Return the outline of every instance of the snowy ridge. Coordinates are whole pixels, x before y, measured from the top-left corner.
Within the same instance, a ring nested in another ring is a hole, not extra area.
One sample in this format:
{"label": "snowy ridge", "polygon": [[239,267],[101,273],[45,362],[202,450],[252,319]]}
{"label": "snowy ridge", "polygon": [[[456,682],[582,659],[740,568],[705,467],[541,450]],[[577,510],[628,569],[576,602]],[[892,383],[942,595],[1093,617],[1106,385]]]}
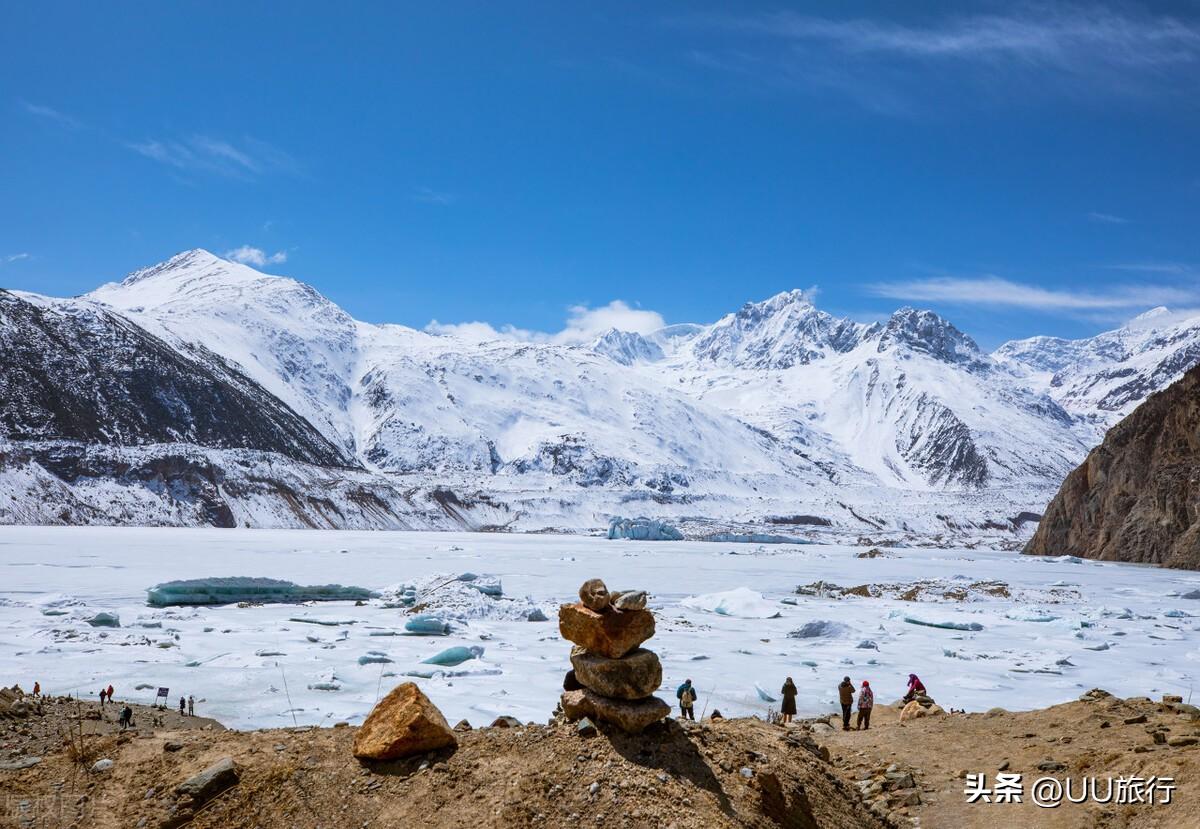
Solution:
{"label": "snowy ridge", "polygon": [[[10,294],[25,306],[87,325],[98,316],[176,356],[181,366],[207,366],[267,410],[291,437],[257,444],[226,434],[229,424],[214,423],[200,439],[169,424],[131,442],[152,444],[165,454],[173,438],[208,458],[222,522],[263,526],[389,526],[601,530],[613,515],[644,514],[671,520],[690,532],[767,530],[770,516],[804,514],[822,519],[804,534],[946,540],[1028,533],[1028,513],[1036,513],[1096,439],[1097,424],[1172,378],[1175,365],[1195,359],[1200,320],[1165,328],[1169,315],[1156,314],[1092,341],[1029,340],[984,355],[972,339],[934,312],[905,308],[880,323],[859,323],[819,311],[805,292],[793,291],[748,304],[710,325],[680,324],[647,334],[611,329],[586,346],[503,339],[477,342],[396,326],[359,323],[311,287],[193,249],[72,301]],[[118,469],[66,469],[47,458],[46,442],[70,442],[77,467],[99,438],[91,434],[19,431],[6,422],[2,432],[26,461],[0,470],[0,487],[20,494],[18,510],[0,511],[0,520],[54,520],[21,500],[65,486],[78,504],[67,523],[213,523],[211,510],[183,509],[161,490],[146,489],[162,506],[142,504]],[[230,486],[232,452],[259,452],[253,466],[268,468],[269,496]],[[128,447],[107,409],[88,414],[106,430],[109,456]],[[307,501],[334,480],[356,482],[326,507]],[[1146,369],[1134,384],[1122,383],[1108,359],[1135,361]],[[74,345],[82,365],[95,360],[96,339],[80,336]],[[0,378],[27,391],[37,384],[10,371]],[[323,443],[324,461],[298,447]],[[167,390],[168,410],[189,411]],[[0,339],[14,324],[0,315]],[[323,476],[332,456],[342,471]],[[355,485],[373,493],[368,509]]]}
{"label": "snowy ridge", "polygon": [[1162,306],[1141,314],[1122,327],[1088,338],[1073,340],[1043,337],[1012,341],[1001,346],[992,356],[1008,366],[1034,388],[1045,391],[1073,415],[1093,425],[1093,443],[1098,443],[1104,431],[1128,414],[1149,395],[1167,387],[1200,361],[1200,315],[1195,312],[1174,313]]}

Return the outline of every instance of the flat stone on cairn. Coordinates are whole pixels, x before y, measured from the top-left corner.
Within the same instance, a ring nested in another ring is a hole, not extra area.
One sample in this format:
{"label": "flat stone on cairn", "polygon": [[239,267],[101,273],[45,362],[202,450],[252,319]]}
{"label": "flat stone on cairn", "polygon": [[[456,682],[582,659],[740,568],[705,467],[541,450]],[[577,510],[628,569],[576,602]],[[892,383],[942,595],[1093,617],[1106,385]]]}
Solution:
{"label": "flat stone on cairn", "polygon": [[607,697],[625,700],[638,700],[652,695],[662,684],[662,666],[655,652],[639,647],[617,660],[589,653],[580,646],[572,649],[571,661],[577,681],[585,687]]}
{"label": "flat stone on cairn", "polygon": [[585,718],[612,724],[629,733],[638,733],[669,714],[670,708],[664,701],[652,695],[662,683],[662,667],[656,654],[639,646],[654,635],[655,627],[653,614],[645,609],[646,597],[642,591],[609,592],[601,579],[590,579],[580,588],[580,603],[562,605],[559,612],[560,634],[576,645],[571,654],[572,670],[569,674],[560,703],[565,716],[573,721]]}

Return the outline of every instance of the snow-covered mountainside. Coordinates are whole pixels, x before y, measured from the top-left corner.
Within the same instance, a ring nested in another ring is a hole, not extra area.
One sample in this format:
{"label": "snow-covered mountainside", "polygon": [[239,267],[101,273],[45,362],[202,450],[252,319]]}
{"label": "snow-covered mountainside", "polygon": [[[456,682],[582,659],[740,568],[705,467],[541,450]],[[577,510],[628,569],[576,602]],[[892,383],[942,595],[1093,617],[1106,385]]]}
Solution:
{"label": "snow-covered mountainside", "polygon": [[1095,433],[1092,443],[1098,443],[1105,431],[1131,412],[1148,396],[1169,386],[1200,361],[1200,313],[1176,313],[1160,306],[1140,315],[1122,327],[1088,338],[1073,340],[1043,337],[1012,341],[1000,347],[992,356],[1016,372],[1032,387],[1046,392],[1073,415],[1094,425]]}
{"label": "snow-covered mountainside", "polygon": [[[208,463],[225,523],[277,526],[382,526],[598,530],[612,515],[654,514],[694,532],[788,526],[793,533],[932,539],[1027,534],[1041,507],[1095,440],[1094,415],[1078,397],[1064,398],[1044,375],[1064,369],[1067,350],[1009,345],[992,357],[946,320],[929,311],[902,309],[883,322],[865,324],[831,316],[797,290],[750,304],[710,325],[676,325],[648,334],[611,330],[584,346],[500,339],[481,343],[397,326],[359,323],[311,287],[194,249],[72,301],[10,295],[25,311],[0,316],[0,341],[15,349],[0,371],[12,409],[37,399],[45,412],[70,411],[92,425],[87,433],[45,414],[0,420],[8,465],[0,473],[0,490],[14,493],[7,509],[0,493],[0,521],[213,523],[208,513],[184,510],[170,485],[137,483],[110,467],[121,452],[137,454],[136,467],[169,451]],[[106,463],[82,479],[31,456],[31,445],[67,441],[80,453],[103,453]],[[29,505],[32,477],[44,493],[63,486],[80,506],[66,519]],[[40,391],[35,368],[57,360],[87,366],[88,383],[65,381]],[[72,335],[52,342],[24,334],[33,314],[71,319]],[[101,351],[109,328],[131,341],[105,374]],[[128,371],[141,353],[161,355],[171,377]],[[134,422],[137,411],[155,412],[150,425]],[[189,386],[174,375],[205,377]],[[330,504],[314,505],[323,490]]]}

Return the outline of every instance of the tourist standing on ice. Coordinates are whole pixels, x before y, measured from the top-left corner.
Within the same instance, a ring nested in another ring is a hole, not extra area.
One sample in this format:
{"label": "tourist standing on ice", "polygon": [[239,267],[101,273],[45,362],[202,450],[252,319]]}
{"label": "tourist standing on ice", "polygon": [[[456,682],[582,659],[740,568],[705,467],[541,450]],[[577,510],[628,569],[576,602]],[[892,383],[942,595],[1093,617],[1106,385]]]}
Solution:
{"label": "tourist standing on ice", "polygon": [[865,679],[862,683],[858,698],[858,710],[856,726],[856,730],[868,730],[871,713],[873,706],[873,692],[868,683]]}
{"label": "tourist standing on ice", "polygon": [[192,695],[189,695],[187,699],[187,710],[188,716],[194,716],[194,699]]}
{"label": "tourist standing on ice", "polygon": [[843,680],[838,687],[840,704],[842,712],[843,728],[844,731],[850,731],[850,725],[851,711],[854,700],[855,690],[849,676],[845,676]]}
{"label": "tourist standing on ice", "polygon": [[909,702],[919,695],[925,696],[927,693],[926,688],[916,674],[910,673],[908,677],[908,681],[907,692],[903,699],[905,702]]}
{"label": "tourist standing on ice", "polygon": [[692,680],[689,678],[677,688],[677,698],[679,701],[681,712],[681,719],[688,719],[695,720],[694,713],[694,703],[698,697],[695,689],[692,684]]}
{"label": "tourist standing on ice", "polygon": [[791,676],[787,677],[781,690],[782,698],[781,711],[783,724],[787,724],[791,722],[793,716],[797,713],[796,698],[798,692]]}

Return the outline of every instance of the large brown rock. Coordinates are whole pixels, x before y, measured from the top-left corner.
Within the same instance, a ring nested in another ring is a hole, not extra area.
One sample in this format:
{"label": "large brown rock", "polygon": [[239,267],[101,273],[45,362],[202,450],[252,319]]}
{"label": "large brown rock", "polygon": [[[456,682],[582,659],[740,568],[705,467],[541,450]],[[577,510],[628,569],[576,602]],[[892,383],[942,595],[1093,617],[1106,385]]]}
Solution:
{"label": "large brown rock", "polygon": [[563,637],[594,654],[614,659],[620,658],[654,635],[655,629],[654,615],[649,611],[643,610],[616,612],[612,610],[597,612],[577,603],[561,605],[559,613],[560,631]]}
{"label": "large brown rock", "polygon": [[623,700],[604,697],[584,687],[580,690],[563,692],[560,703],[567,720],[575,721],[586,718],[615,725],[627,733],[637,734],[653,723],[661,720],[670,713],[670,707],[657,696],[638,700]]}
{"label": "large brown rock", "polygon": [[376,705],[355,735],[353,746],[354,756],[363,759],[390,760],[457,745],[455,735],[441,713],[414,683],[407,682],[398,686]]}
{"label": "large brown rock", "polygon": [[642,648],[636,648],[617,660],[593,654],[580,647],[572,649],[571,659],[576,679],[585,687],[603,696],[627,700],[638,700],[649,696],[657,691],[662,681],[662,668],[658,656],[652,651]]}
{"label": "large brown rock", "polygon": [[1200,424],[1200,365],[1163,391],[1151,396],[1106,434],[1104,441],[1090,453],[1082,465],[1070,473],[1049,505],[1024,553],[1039,555],[1070,555],[1107,560],[1148,563],[1180,568],[1200,569]]}

